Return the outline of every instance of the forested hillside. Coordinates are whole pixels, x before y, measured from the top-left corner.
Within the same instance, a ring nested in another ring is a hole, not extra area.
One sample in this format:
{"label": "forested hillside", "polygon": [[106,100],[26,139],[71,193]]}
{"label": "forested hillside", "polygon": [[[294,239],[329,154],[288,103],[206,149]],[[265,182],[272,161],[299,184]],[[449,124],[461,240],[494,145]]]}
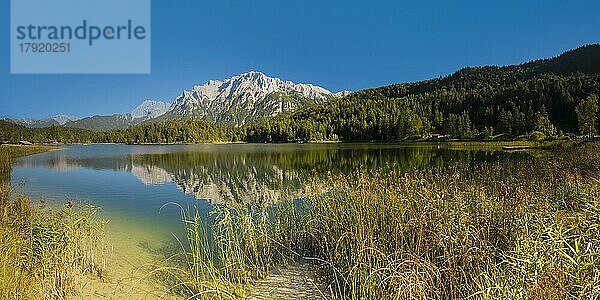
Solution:
{"label": "forested hillside", "polygon": [[97,134],[96,142],[112,142],[119,143],[140,144],[149,143],[153,144],[188,143],[201,143],[224,142],[238,141],[242,138],[239,134],[239,130],[233,126],[220,125],[200,120],[172,120],[168,121],[151,122],[129,127],[128,129],[108,131]]}
{"label": "forested hillside", "polygon": [[578,118],[575,107],[584,99],[600,92],[600,45],[589,45],[572,50],[552,59],[539,60],[521,65],[502,67],[468,67],[446,77],[420,82],[399,84],[356,92],[346,97],[322,104],[310,106],[245,128],[246,140],[255,142],[264,141],[288,141],[307,140],[380,141],[397,140],[437,133],[459,138],[487,137],[499,133],[515,136],[533,133],[546,136],[556,134],[556,128],[569,132],[578,132]]}
{"label": "forested hillside", "polygon": [[97,138],[97,133],[83,129],[79,129],[62,126],[55,126],[40,128],[34,128],[22,126],[6,120],[0,120],[0,142],[6,142],[17,143],[22,140],[40,143],[51,141],[59,141],[63,143],[87,143],[92,142]]}
{"label": "forested hillside", "polygon": [[125,143],[132,144],[193,143],[229,142],[241,140],[240,131],[233,127],[213,124],[205,121],[197,120],[177,120],[148,123],[130,127],[126,129],[100,132],[61,126],[55,126],[43,128],[31,128],[15,124],[11,122],[0,120],[0,141],[13,143],[17,143],[22,140],[38,143],[57,141],[64,143]]}

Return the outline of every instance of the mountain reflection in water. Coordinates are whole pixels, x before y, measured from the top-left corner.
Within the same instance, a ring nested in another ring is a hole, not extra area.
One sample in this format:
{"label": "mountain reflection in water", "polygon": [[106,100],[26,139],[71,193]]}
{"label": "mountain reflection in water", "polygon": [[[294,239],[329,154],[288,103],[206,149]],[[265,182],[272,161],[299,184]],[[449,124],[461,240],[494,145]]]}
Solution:
{"label": "mountain reflection in water", "polygon": [[122,171],[130,172],[145,185],[176,184],[181,191],[198,199],[206,199],[213,203],[228,203],[232,201],[243,203],[272,203],[278,200],[283,193],[301,195],[303,188],[308,181],[326,176],[328,172],[337,173],[350,173],[356,170],[379,170],[384,172],[390,168],[405,170],[434,167],[457,163],[474,163],[499,159],[503,156],[514,155],[501,152],[490,152],[471,150],[452,150],[433,145],[347,144],[333,145],[193,145],[159,146],[95,145],[86,147],[80,146],[72,146],[62,151],[52,152],[17,160],[15,165],[22,167],[42,167],[65,171],[76,168]]}

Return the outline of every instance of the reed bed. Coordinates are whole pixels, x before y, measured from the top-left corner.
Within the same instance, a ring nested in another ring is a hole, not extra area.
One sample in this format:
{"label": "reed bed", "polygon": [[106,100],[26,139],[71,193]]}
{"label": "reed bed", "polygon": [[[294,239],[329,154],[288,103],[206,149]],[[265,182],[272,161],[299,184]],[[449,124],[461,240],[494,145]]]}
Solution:
{"label": "reed bed", "polygon": [[197,296],[223,298],[244,297],[245,286],[265,276],[273,266],[297,259],[310,260],[329,297],[336,299],[599,299],[600,292],[600,144],[557,145],[549,155],[475,165],[456,165],[428,170],[355,172],[349,175],[331,175],[325,180],[314,180],[307,197],[301,200],[285,200],[269,208],[218,207],[209,215],[183,214],[188,233],[182,245],[186,253],[186,276],[181,277],[183,284]]}
{"label": "reed bed", "polygon": [[311,197],[313,206],[312,217],[307,230],[313,238],[313,255],[321,262],[317,266],[320,276],[327,283],[334,298],[367,299],[460,299],[469,298],[494,299],[557,299],[574,298],[589,299],[600,295],[600,204],[598,180],[600,176],[600,146],[587,144],[556,149],[550,156],[520,160],[510,160],[474,166],[458,165],[446,168],[405,173],[360,173],[349,176],[331,176],[327,191],[316,190]]}
{"label": "reed bed", "polygon": [[250,206],[238,205],[234,207],[216,206],[209,213],[203,212],[196,206],[181,209],[185,235],[182,240],[178,239],[182,251],[181,255],[172,257],[168,266],[159,267],[156,271],[162,271],[176,280],[173,290],[192,299],[234,299],[247,297],[251,284],[267,276],[273,266],[287,263],[294,259],[290,254],[291,246],[298,240],[297,223],[300,218],[296,213],[293,202],[287,202],[275,207]]}
{"label": "reed bed", "polygon": [[97,217],[97,208],[91,206],[68,203],[61,209],[51,209],[32,204],[26,197],[11,198],[11,189],[9,183],[11,162],[14,157],[47,151],[46,147],[30,147],[0,146],[0,171],[2,175],[0,182],[0,299],[63,299],[75,296],[87,281],[86,276],[102,277],[106,268],[105,261],[104,222]]}

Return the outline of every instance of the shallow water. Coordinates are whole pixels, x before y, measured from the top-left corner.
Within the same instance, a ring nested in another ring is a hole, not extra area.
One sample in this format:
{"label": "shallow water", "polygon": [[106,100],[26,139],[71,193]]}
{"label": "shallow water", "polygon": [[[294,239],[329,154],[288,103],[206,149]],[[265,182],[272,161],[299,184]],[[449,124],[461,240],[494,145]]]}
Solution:
{"label": "shallow water", "polygon": [[[114,279],[124,286],[124,292],[145,269],[137,270],[144,264],[155,262],[176,245],[173,234],[179,235],[182,230],[179,206],[164,204],[175,203],[185,208],[196,203],[205,212],[214,204],[245,203],[256,203],[263,205],[275,202],[283,195],[300,195],[304,185],[308,180],[325,176],[328,172],[347,173],[360,169],[375,169],[398,168],[402,169],[427,168],[456,163],[470,164],[523,154],[469,150],[450,150],[439,146],[375,144],[260,145],[250,144],[233,145],[177,145],[173,146],[81,145],[66,146],[64,150],[19,158],[14,162],[11,179],[15,193],[29,196],[31,200],[57,204],[70,200],[87,202],[102,208],[102,216],[110,221],[106,230],[112,245],[111,260]],[[140,286],[142,290],[161,287]]]}

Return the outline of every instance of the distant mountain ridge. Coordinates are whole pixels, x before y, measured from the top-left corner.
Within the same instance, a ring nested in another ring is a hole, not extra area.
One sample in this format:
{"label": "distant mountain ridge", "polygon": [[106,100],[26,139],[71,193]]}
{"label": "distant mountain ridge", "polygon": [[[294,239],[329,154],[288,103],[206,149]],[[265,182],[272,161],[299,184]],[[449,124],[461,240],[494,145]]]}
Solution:
{"label": "distant mountain ridge", "polygon": [[130,113],[105,116],[98,115],[70,121],[62,124],[69,127],[101,131],[120,129],[150,121],[198,119],[218,123],[239,126],[312,104],[321,103],[348,95],[350,91],[344,91],[333,93],[324,88],[310,84],[300,84],[268,76],[260,72],[250,71],[222,81],[218,80],[211,80],[202,85],[195,86],[190,90],[184,90],[180,96],[172,103],[168,103],[154,100],[146,100]]}
{"label": "distant mountain ridge", "polygon": [[63,125],[69,127],[85,129],[96,131],[102,131],[126,128],[130,126],[137,125],[149,120],[157,117],[165,113],[169,109],[170,104],[164,102],[153,100],[146,100],[134,109],[131,113],[123,114],[116,114],[108,116],[101,116],[99,115],[80,119],[68,122]]}
{"label": "distant mountain ridge", "polygon": [[78,120],[66,123],[64,126],[69,127],[82,129],[86,129],[94,131],[103,131],[123,128],[127,128],[128,126],[140,124],[142,121],[138,122],[132,117],[130,113],[125,114],[115,114],[108,116],[104,116],[98,115],[90,117],[83,118]]}
{"label": "distant mountain ridge", "polygon": [[66,115],[59,115],[46,118],[42,119],[22,118],[6,118],[6,120],[10,121],[19,125],[22,125],[27,127],[38,128],[46,127],[63,125],[69,122],[74,121],[79,119],[78,117]]}

